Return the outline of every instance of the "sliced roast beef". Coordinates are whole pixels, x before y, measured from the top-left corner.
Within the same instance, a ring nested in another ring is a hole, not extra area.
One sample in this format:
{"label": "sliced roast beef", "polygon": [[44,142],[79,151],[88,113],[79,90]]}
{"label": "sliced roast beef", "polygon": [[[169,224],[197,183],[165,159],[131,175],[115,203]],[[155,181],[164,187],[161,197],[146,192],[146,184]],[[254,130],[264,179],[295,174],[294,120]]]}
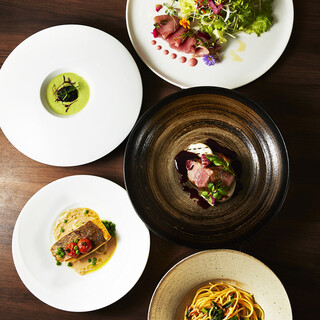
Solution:
{"label": "sliced roast beef", "polygon": [[191,170],[188,170],[187,175],[188,173],[188,179],[199,188],[206,188],[208,184],[211,180],[210,180],[213,173],[211,169],[204,167],[200,162],[194,161],[193,165]]}
{"label": "sliced roast beef", "polygon": [[161,16],[156,16],[154,19],[157,29],[159,35],[161,35],[163,39],[167,39],[168,37],[179,29],[179,18],[174,16],[166,15],[159,15]]}
{"label": "sliced roast beef", "polygon": [[222,171],[221,176],[222,181],[221,185],[224,186],[228,186],[230,187],[234,181],[235,180],[235,176],[226,172]]}
{"label": "sliced roast beef", "polygon": [[223,171],[222,167],[209,166],[209,167],[201,163],[201,160],[188,160],[186,164],[187,172],[188,179],[195,185],[199,188],[203,189],[207,188],[209,182],[213,182],[215,185],[221,181],[221,186],[231,186],[235,179],[235,177],[231,174]]}
{"label": "sliced roast beef", "polygon": [[193,35],[193,37],[188,37],[182,42],[178,48],[178,51],[181,51],[187,54],[191,53],[195,53],[195,49],[196,39]]}
{"label": "sliced roast beef", "polygon": [[178,30],[171,34],[167,39],[168,42],[170,47],[175,49],[179,48],[180,45],[184,39],[183,35],[186,33],[186,29],[185,28],[181,26]]}
{"label": "sliced roast beef", "polygon": [[208,48],[207,48],[203,46],[198,46],[197,48],[196,46],[195,53],[194,52],[193,57],[203,57],[205,55],[209,55],[210,52],[209,52]]}

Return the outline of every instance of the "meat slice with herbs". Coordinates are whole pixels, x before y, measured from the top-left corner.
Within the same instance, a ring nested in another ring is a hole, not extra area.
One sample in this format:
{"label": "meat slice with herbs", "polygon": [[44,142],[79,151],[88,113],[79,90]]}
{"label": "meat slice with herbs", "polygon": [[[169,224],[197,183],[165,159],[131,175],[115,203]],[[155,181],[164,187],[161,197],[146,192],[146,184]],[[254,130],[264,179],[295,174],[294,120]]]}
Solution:
{"label": "meat slice with herbs", "polygon": [[154,25],[156,29],[158,34],[164,39],[167,39],[168,37],[179,29],[179,18],[174,16],[166,15],[159,15],[161,16],[156,16],[154,19],[155,23]]}
{"label": "meat slice with herbs", "polygon": [[201,196],[211,205],[213,206],[216,200],[223,201],[231,197],[235,186],[235,174],[232,168],[231,168],[229,159],[220,153],[218,154],[202,154],[200,159],[190,160],[186,161],[187,176],[190,182],[194,184],[201,192]]}

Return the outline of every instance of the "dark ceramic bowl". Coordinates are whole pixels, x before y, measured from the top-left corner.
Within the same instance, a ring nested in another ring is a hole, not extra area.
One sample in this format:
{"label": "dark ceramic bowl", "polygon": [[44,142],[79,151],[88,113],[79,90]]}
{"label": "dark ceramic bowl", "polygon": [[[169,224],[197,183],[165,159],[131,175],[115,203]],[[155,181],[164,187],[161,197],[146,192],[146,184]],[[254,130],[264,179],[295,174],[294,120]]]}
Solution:
{"label": "dark ceramic bowl", "polygon": [[[167,97],[145,112],[136,124],[129,138],[125,153],[124,168],[125,182],[128,193],[135,210],[148,227],[158,235],[186,246],[201,248],[213,248],[232,244],[248,238],[260,231],[279,211],[286,197],[289,179],[289,162],[285,143],[276,125],[263,109],[251,100],[232,90],[213,87],[198,87],[180,91]],[[231,199],[207,209],[202,208],[183,190],[179,180],[180,176],[175,167],[174,158],[180,151],[184,150],[192,143],[205,141],[209,138],[237,153],[238,173],[235,193]]]}

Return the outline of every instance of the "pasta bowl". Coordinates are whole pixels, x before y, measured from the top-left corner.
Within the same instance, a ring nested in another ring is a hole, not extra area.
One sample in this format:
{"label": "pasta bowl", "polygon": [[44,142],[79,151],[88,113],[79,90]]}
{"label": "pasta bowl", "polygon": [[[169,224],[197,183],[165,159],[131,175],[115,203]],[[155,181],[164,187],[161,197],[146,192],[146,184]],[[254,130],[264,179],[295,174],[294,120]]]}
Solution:
{"label": "pasta bowl", "polygon": [[184,319],[184,314],[186,309],[191,303],[197,290],[210,282],[224,282],[232,285],[253,295],[256,302],[260,305],[263,310],[265,315],[265,319],[273,319],[292,320],[292,312],[290,302],[284,287],[281,282],[277,277],[267,266],[257,259],[242,252],[220,249],[222,250],[210,250],[199,252],[187,257],[179,262],[166,273],[157,286],[154,292],[149,306],[148,315],[148,320],[179,320]]}

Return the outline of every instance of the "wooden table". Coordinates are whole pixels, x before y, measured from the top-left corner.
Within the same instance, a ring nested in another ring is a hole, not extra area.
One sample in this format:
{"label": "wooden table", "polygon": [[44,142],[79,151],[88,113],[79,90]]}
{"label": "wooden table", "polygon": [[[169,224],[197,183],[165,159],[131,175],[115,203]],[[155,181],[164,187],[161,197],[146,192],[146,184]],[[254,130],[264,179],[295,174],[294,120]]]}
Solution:
{"label": "wooden table", "polygon": [[[258,102],[271,116],[279,127],[286,142],[290,158],[291,180],[288,196],[278,216],[258,235],[246,242],[230,247],[254,256],[271,268],[280,279],[285,287],[290,298],[295,319],[313,319],[317,317],[319,282],[319,249],[320,245],[319,226],[319,183],[315,176],[319,177],[319,119],[320,65],[319,48],[320,2],[316,0],[295,1],[295,23],[292,36],[284,53],[277,63],[264,75],[252,83],[237,89],[241,93]],[[11,252],[12,233],[17,218],[21,210],[30,197],[45,185],[61,177],[77,174],[89,174],[104,177],[124,186],[122,167],[126,140],[116,150],[99,160],[86,165],[67,168],[54,167],[38,163],[28,158],[15,149],[1,131],[0,136],[0,276],[0,319],[69,319],[73,317],[80,319],[146,319],[149,301],[158,282],[168,269],[183,258],[197,251],[164,240],[151,233],[151,250],[146,268],[139,281],[127,295],[112,305],[100,310],[88,313],[73,314],[55,309],[41,302],[31,294],[21,281],[14,267]],[[74,23],[88,25],[105,31],[120,40],[130,51],[137,63],[143,79],[144,93],[142,112],[162,98],[181,89],[165,82],[148,69],[134,51],[127,33],[125,21],[126,0],[98,0],[94,1],[72,0],[67,1],[55,0],[48,1],[32,0],[19,1],[15,0],[0,0],[0,67],[12,50],[22,41],[37,31],[54,25]]]}

